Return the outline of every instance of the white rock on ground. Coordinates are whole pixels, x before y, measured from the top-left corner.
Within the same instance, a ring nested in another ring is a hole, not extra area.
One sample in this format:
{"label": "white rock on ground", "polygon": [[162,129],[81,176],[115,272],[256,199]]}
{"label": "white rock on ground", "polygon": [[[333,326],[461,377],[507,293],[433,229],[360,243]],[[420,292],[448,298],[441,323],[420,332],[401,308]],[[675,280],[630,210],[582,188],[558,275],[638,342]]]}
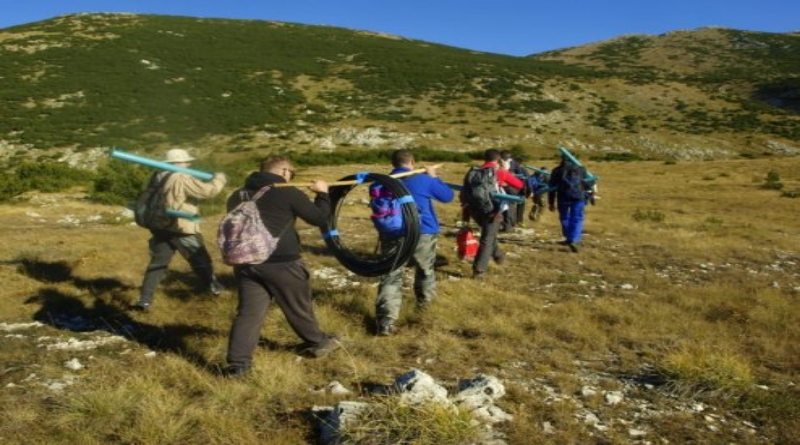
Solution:
{"label": "white rock on ground", "polygon": [[83,369],[85,366],[76,358],[72,358],[72,359],[65,362],[64,366],[69,369],[75,371]]}
{"label": "white rock on ground", "polygon": [[417,405],[427,403],[438,403],[446,405],[451,403],[448,399],[447,389],[437,384],[431,376],[419,370],[414,369],[409,372],[398,377],[394,382],[393,387],[400,395],[402,401],[412,405]]}
{"label": "white rock on ground", "polygon": [[[459,392],[449,399],[447,389],[436,383],[431,376],[417,369],[412,370],[398,377],[390,387],[389,394],[396,393],[402,402],[409,405],[417,405],[435,403],[454,408],[458,405],[463,408],[469,410],[476,424],[482,424],[485,429],[484,437],[475,443],[501,445],[506,443],[500,434],[494,431],[491,426],[496,423],[514,420],[512,416],[494,405],[493,402],[505,394],[505,388],[497,378],[482,374],[470,380],[464,380],[459,383]],[[342,439],[341,432],[351,422],[358,422],[358,418],[373,404],[364,402],[342,401],[332,408],[326,407],[316,407],[312,409],[321,420],[321,428],[320,435],[321,443],[330,445],[339,444]],[[339,383],[333,382],[327,386],[332,392],[332,387]]]}

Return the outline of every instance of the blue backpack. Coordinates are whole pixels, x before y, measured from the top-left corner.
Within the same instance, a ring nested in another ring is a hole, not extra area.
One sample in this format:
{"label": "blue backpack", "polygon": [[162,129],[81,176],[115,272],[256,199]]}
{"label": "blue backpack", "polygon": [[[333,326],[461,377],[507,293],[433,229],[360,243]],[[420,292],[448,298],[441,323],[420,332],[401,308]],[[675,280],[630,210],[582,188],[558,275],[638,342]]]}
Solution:
{"label": "blue backpack", "polygon": [[371,219],[375,227],[379,233],[387,235],[402,235],[404,231],[404,225],[401,200],[396,198],[391,190],[379,183],[375,183],[369,187],[370,201],[370,207],[372,211]]}
{"label": "blue backpack", "polygon": [[527,176],[526,181],[528,189],[535,195],[540,195],[545,193],[549,191],[549,184],[550,176],[548,173],[547,175],[539,173]]}

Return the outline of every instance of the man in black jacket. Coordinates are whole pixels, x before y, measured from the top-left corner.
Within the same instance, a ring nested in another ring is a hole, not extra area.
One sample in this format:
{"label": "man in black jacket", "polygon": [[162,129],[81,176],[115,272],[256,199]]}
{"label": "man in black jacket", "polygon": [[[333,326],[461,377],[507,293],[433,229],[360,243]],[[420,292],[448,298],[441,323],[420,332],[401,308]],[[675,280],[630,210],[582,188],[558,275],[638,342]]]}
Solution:
{"label": "man in black jacket", "polygon": [[299,236],[294,226],[297,217],[312,225],[325,228],[330,212],[330,199],[328,193],[328,184],[322,180],[314,181],[309,188],[316,196],[313,202],[300,189],[285,186],[277,187],[273,185],[289,182],[295,176],[291,162],[286,157],[274,156],[262,161],[260,171],[249,174],[244,186],[229,197],[226,207],[229,211],[264,187],[273,186],[256,203],[263,222],[272,235],[279,238],[276,251],[262,264],[233,266],[238,288],[238,308],[230,332],[227,359],[229,376],[240,376],[250,371],[254,351],[259,341],[261,329],[270,305],[273,300],[278,304],[292,329],[304,341],[303,354],[315,357],[324,356],[340,346],[336,337],[325,333],[321,330],[313,310],[310,274],[300,255]]}

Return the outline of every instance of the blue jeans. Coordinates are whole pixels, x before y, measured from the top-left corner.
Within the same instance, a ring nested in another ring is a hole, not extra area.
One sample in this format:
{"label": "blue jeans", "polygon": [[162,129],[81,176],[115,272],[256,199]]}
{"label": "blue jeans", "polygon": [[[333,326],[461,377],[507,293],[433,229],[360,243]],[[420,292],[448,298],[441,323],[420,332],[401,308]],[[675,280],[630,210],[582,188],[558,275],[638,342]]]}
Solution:
{"label": "blue jeans", "polygon": [[[414,289],[417,304],[423,306],[428,304],[436,297],[436,285],[435,268],[436,250],[438,238],[438,234],[421,234],[416,248],[409,263],[415,268]],[[403,266],[386,275],[381,278],[376,305],[376,317],[379,322],[392,323],[399,317],[402,301],[403,272],[405,267]],[[401,242],[402,238],[396,242]]]}
{"label": "blue jeans", "polygon": [[582,200],[574,201],[569,201],[559,200],[557,204],[562,233],[568,243],[575,244],[580,242],[581,238],[584,219],[584,212],[586,201]]}

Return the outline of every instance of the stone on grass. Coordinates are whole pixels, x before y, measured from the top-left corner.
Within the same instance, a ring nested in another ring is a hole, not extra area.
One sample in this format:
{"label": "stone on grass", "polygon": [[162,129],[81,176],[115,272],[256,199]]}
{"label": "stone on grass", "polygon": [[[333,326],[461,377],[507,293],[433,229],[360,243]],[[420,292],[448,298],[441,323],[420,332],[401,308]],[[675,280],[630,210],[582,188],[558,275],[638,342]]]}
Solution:
{"label": "stone on grass", "polygon": [[436,383],[430,375],[416,369],[412,369],[411,371],[398,377],[393,384],[393,388],[399,393],[401,400],[411,405],[418,405],[432,402],[447,405],[449,404],[447,389]]}

